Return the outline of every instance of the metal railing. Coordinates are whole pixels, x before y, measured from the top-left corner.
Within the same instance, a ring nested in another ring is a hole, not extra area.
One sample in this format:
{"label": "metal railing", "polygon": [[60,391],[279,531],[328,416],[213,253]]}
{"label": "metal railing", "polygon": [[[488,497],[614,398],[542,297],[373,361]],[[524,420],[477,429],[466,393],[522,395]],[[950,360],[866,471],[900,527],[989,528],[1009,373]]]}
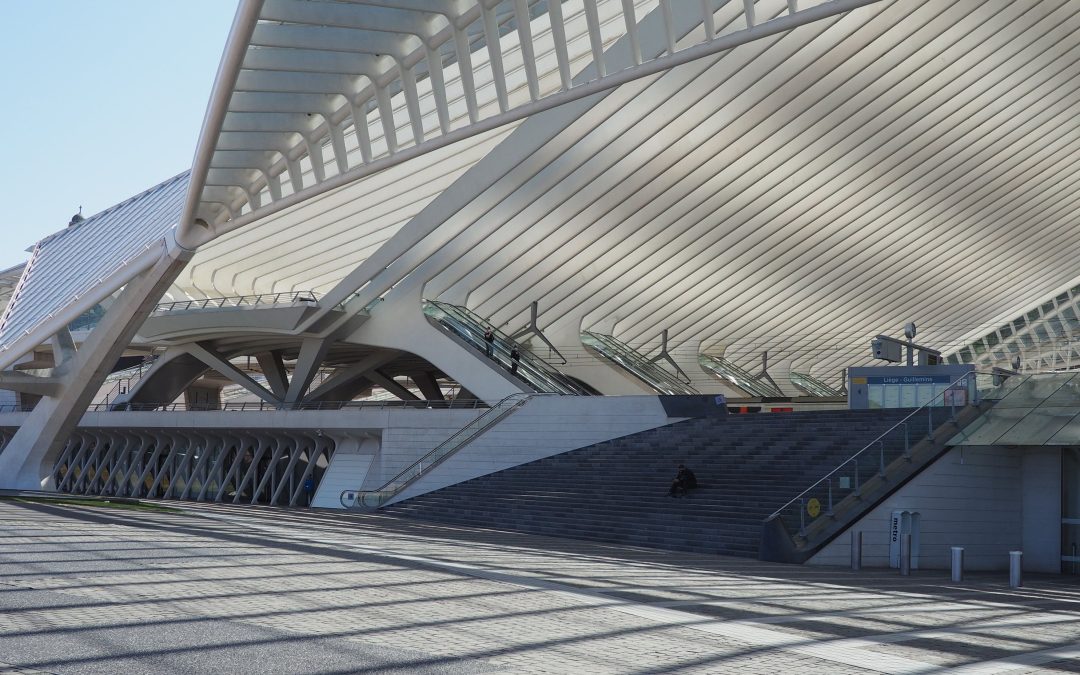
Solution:
{"label": "metal railing", "polygon": [[[912,447],[912,432],[918,433],[914,426],[921,423],[914,420],[919,414],[927,414],[926,435],[919,434],[917,439],[934,438],[934,408],[947,409],[945,416],[939,413],[939,422],[955,421],[958,393],[964,392],[960,406],[977,403],[976,373],[970,372],[953,382],[862,448],[766,518],[766,522],[779,518],[789,532],[796,531],[801,538],[806,536],[807,521],[805,516],[810,515],[812,520],[822,516],[834,516],[834,505],[849,495],[860,495],[866,480],[872,477],[884,477],[888,465],[900,458],[910,459]],[[899,435],[891,436],[899,430],[902,434],[902,444]]]}
{"label": "metal railing", "polygon": [[193,405],[182,403],[149,403],[141,402],[112,404],[100,403],[91,405],[87,412],[172,412],[195,411],[199,412],[214,411],[295,411],[322,410],[346,410],[392,408],[421,409],[480,409],[490,407],[484,401],[471,399],[451,400],[375,400],[300,402],[292,403],[278,403],[263,401],[241,402],[223,402],[219,404]]}
{"label": "metal railing", "polygon": [[440,462],[466,445],[492,427],[536,396],[549,396],[555,394],[541,393],[515,393],[504,398],[489,410],[456,432],[429,452],[408,466],[378,488],[370,491],[352,490],[343,491],[338,499],[345,508],[377,509],[398,494],[413,482]]}
{"label": "metal railing", "polygon": [[132,389],[153,366],[157,359],[157,355],[152,355],[136,365],[110,374],[106,379],[104,384],[113,383],[113,385],[103,396],[99,396],[100,402],[106,405],[115,401],[117,397],[130,393]]}
{"label": "metal railing", "polygon": [[33,410],[33,406],[21,404],[0,404],[0,414],[5,413],[17,413],[30,412]]}
{"label": "metal railing", "polygon": [[318,306],[320,295],[312,291],[294,291],[271,294],[259,294],[169,302],[157,305],[150,316],[158,316],[172,312],[195,311],[210,309],[219,309],[274,305],[289,305],[302,303],[312,306]]}

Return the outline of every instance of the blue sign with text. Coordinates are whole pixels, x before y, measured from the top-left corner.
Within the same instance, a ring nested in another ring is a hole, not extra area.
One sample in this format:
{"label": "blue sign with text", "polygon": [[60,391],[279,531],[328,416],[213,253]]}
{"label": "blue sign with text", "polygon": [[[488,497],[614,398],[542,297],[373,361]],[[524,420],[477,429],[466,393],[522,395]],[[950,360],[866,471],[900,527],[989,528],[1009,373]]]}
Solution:
{"label": "blue sign with text", "polygon": [[866,384],[908,385],[931,384],[948,384],[954,381],[955,378],[950,375],[900,375],[896,376],[888,376],[866,377]]}

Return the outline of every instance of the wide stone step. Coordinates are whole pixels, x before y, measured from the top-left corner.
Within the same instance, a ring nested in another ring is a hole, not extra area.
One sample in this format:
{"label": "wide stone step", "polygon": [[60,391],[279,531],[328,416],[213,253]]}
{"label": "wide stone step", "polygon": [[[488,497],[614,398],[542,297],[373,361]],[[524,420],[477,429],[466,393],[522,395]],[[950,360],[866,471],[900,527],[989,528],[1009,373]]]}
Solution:
{"label": "wide stone step", "polygon": [[[451,486],[385,507],[391,512],[419,519],[686,551],[756,557],[763,519],[815,481],[861,450],[907,415],[907,411],[831,411],[823,412],[727,416],[719,419],[689,420],[547,458]],[[683,462],[694,470],[702,486],[685,498],[673,499],[666,495],[677,464]],[[913,445],[927,427],[924,413],[908,421]],[[884,441],[887,450],[903,448],[902,430],[897,430]],[[868,479],[873,460],[867,453],[859,468]]]}

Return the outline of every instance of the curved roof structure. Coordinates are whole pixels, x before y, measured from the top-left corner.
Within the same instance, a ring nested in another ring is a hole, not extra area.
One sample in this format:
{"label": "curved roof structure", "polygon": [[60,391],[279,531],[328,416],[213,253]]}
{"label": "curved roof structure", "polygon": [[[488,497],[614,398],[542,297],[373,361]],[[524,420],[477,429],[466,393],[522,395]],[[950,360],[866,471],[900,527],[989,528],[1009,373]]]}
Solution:
{"label": "curved roof structure", "polygon": [[173,299],[309,290],[325,294],[325,305],[308,327],[334,307],[355,314],[378,300],[440,299],[466,306],[500,326],[524,325],[531,302],[559,348],[582,351],[578,332],[595,329],[647,350],[666,328],[675,350],[721,352],[748,367],[764,349],[802,371],[828,375],[868,359],[866,340],[914,319],[923,342],[946,349],[971,341],[1076,283],[1079,259],[1073,240],[1075,162],[1080,2],[793,1],[537,0],[243,1],[218,75],[177,234],[180,246],[199,249],[169,293]]}
{"label": "curved roof structure", "polygon": [[[290,212],[292,222],[338,220],[342,233],[361,220],[390,238],[372,260],[371,246],[329,275],[312,259],[285,274],[240,272],[228,277],[264,290],[315,288],[332,292],[336,275],[345,280],[340,297],[363,286],[372,297],[410,281],[423,286],[423,296],[460,302],[501,324],[523,323],[529,302],[539,301],[544,325],[607,329],[631,344],[649,344],[667,327],[675,344],[702,344],[749,364],[764,348],[804,369],[827,373],[866,359],[866,339],[915,319],[926,342],[949,347],[1072,283],[1078,269],[1067,229],[1076,97],[1073,68],[1077,3],[926,3],[874,3],[736,47],[617,88],[607,95],[567,103],[473,145],[482,159],[435,154],[403,165],[415,171],[431,170],[450,185],[414,194],[428,180],[400,183],[411,204],[387,212],[411,215],[391,223],[367,209],[368,179],[333,193],[342,206],[321,206],[329,197]],[[605,62],[633,68],[634,51],[625,32],[606,47]],[[642,43],[663,32],[662,6],[640,16]],[[732,31],[744,20],[741,7],[729,2],[714,15],[715,25]],[[326,231],[285,226],[305,251]],[[208,250],[258,238],[260,224],[214,243]],[[191,269],[193,289],[210,273],[199,252]],[[758,16],[780,15],[787,3],[757,2]],[[705,40],[702,20],[685,35],[690,43]],[[362,258],[373,262],[347,279],[343,274]],[[528,96],[523,76],[517,95]]]}

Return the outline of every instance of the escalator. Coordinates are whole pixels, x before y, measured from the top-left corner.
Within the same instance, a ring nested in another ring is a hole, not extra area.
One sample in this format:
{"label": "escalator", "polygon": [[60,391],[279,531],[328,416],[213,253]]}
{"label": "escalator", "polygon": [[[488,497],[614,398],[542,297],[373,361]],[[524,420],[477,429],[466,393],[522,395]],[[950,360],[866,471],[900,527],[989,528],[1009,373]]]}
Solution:
{"label": "escalator", "polygon": [[797,387],[809,395],[816,397],[845,397],[845,393],[808,374],[791,371],[789,376],[792,383]]}
{"label": "escalator", "polygon": [[[487,345],[483,338],[486,327],[493,326],[482,317],[463,307],[441,302],[428,300],[423,302],[423,311],[435,324],[452,333],[482,353],[486,352]],[[555,393],[573,395],[590,395],[589,391],[556,369],[543,359],[519,344],[520,362],[515,377],[537,392]],[[495,337],[491,359],[508,371],[511,367],[510,353],[513,343],[507,335],[494,329]]]}
{"label": "escalator", "polygon": [[698,361],[702,367],[716,374],[751,396],[758,397],[784,397],[782,391],[773,383],[767,379],[759,378],[725,358],[705,354],[701,354]]}
{"label": "escalator", "polygon": [[592,352],[616,365],[661,394],[674,395],[693,395],[700,394],[697,390],[626,344],[609,335],[584,330],[581,334],[582,343]]}

